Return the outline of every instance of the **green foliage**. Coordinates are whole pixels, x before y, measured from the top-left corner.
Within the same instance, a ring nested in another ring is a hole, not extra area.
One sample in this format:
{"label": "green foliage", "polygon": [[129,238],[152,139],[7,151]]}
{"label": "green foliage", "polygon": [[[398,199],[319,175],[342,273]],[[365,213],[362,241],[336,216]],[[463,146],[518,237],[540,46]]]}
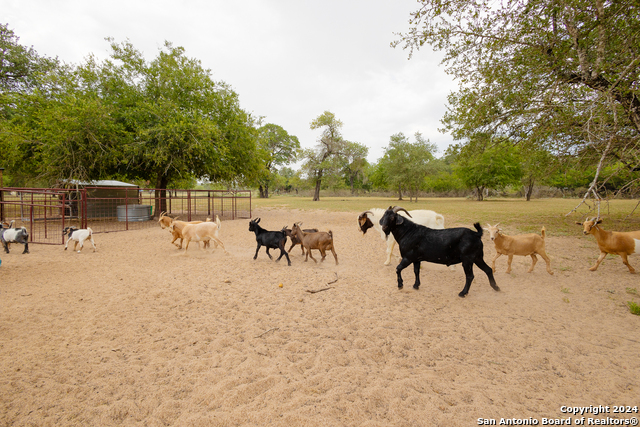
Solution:
{"label": "green foliage", "polygon": [[315,148],[304,150],[302,157],[306,159],[302,166],[302,170],[308,176],[306,177],[314,182],[315,188],[313,199],[315,201],[319,200],[323,177],[333,175],[341,171],[342,161],[339,157],[344,154],[346,141],[342,137],[340,130],[343,124],[330,111],[326,111],[311,122],[310,127],[312,130],[319,129],[323,129],[322,133]]}
{"label": "green foliage", "polygon": [[280,126],[273,124],[267,124],[262,126],[258,130],[258,144],[264,164],[264,172],[260,177],[259,183],[261,197],[268,197],[268,188],[277,185],[274,181],[279,178],[275,172],[278,166],[289,164],[295,161],[300,151],[300,144],[297,137],[290,135]]}
{"label": "green foliage", "polygon": [[399,133],[391,136],[389,144],[385,150],[383,158],[379,161],[380,167],[380,172],[384,171],[385,175],[384,181],[392,188],[398,191],[401,200],[403,191],[408,191],[411,199],[415,198],[417,202],[418,192],[425,188],[425,179],[428,175],[436,172],[436,167],[434,161],[434,154],[437,150],[436,146],[423,138],[420,133],[414,134],[415,142],[411,143],[403,133]]}
{"label": "green foliage", "polygon": [[56,61],[39,58],[35,52],[17,44],[17,37],[4,26],[0,26],[0,42],[10,61],[3,60],[0,70],[0,153],[3,166],[10,168],[12,179],[23,176],[52,182],[63,179],[88,180],[110,178],[150,181],[155,188],[167,188],[170,183],[192,183],[195,178],[224,182],[231,186],[256,180],[263,169],[264,160],[256,148],[257,135],[252,117],[240,108],[237,94],[224,82],[213,82],[210,71],[203,68],[197,59],[187,57],[183,48],[167,42],[152,61],[148,61],[130,42],[116,43],[110,39],[111,57],[99,62],[93,55],[77,68],[59,65]]}
{"label": "green foliage", "polygon": [[512,184],[518,184],[522,176],[521,159],[518,154],[517,149],[507,144],[490,145],[490,141],[485,138],[479,138],[473,143],[463,146],[454,147],[450,148],[457,153],[457,162],[454,166],[455,173],[468,188],[475,189],[477,200],[483,200],[483,193],[485,189],[501,189]]}
{"label": "green foliage", "polygon": [[632,301],[628,301],[627,304],[629,308],[631,314],[638,315],[640,315],[640,305]]}
{"label": "green foliage", "polygon": [[[601,183],[614,179],[613,175],[600,174],[602,168],[619,163],[625,167],[610,170],[625,180],[622,186],[632,191],[639,188],[638,169],[640,161],[640,88],[637,84],[640,61],[640,5],[619,0],[597,3],[585,0],[537,1],[527,0],[499,4],[466,0],[455,0],[445,3],[434,0],[420,0],[419,9],[412,14],[409,30],[395,44],[414,50],[426,44],[444,52],[447,71],[460,81],[460,90],[449,96],[450,107],[443,120],[444,128],[460,141],[472,141],[479,132],[489,135],[497,142],[508,141],[546,151],[556,158],[571,157],[582,161],[582,168],[594,169],[593,189],[602,189]],[[525,177],[531,176],[525,169]]]}

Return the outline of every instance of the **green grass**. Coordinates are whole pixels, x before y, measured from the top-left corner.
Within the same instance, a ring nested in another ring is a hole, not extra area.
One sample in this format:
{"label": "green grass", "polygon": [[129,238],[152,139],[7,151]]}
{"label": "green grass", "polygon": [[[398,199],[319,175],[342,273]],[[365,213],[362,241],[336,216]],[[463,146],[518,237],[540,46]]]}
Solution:
{"label": "green grass", "polygon": [[640,315],[640,305],[636,304],[635,302],[629,301],[627,304],[629,308],[631,314],[638,315]]}
{"label": "green grass", "polygon": [[[279,207],[292,209],[337,211],[358,213],[373,207],[386,208],[392,205],[399,205],[408,210],[417,209],[429,209],[445,215],[447,227],[459,225],[470,227],[477,221],[482,225],[499,223],[510,233],[519,233],[540,232],[541,227],[545,226],[548,235],[581,235],[581,227],[574,222],[583,221],[586,216],[596,216],[595,212],[589,210],[588,206],[583,205],[569,216],[565,216],[580,203],[580,199],[563,199],[559,198],[535,199],[528,202],[523,199],[490,199],[480,202],[464,198],[431,198],[419,199],[419,203],[410,203],[408,199],[402,201],[389,197],[331,197],[321,196],[320,201],[314,202],[310,197],[292,196],[273,196],[268,199],[252,198],[252,204],[255,209]],[[609,230],[626,231],[640,229],[640,208],[629,218],[625,219],[633,210],[638,202],[634,200],[614,200],[601,205],[601,216],[604,220],[603,227]]]}

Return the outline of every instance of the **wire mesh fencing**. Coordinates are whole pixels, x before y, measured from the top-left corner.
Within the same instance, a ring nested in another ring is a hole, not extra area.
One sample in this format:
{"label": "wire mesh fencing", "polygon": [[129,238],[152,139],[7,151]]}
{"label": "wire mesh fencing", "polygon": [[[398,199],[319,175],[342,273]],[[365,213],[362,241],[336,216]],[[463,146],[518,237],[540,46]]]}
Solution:
{"label": "wire mesh fencing", "polygon": [[247,190],[224,191],[220,190],[176,190],[102,187],[95,186],[76,189],[0,188],[0,219],[6,226],[13,220],[13,227],[26,227],[30,235],[30,242],[48,244],[63,244],[65,239],[62,233],[65,227],[91,228],[94,233],[111,232],[143,229],[157,226],[157,220],[162,212],[185,221],[215,219],[216,214],[222,220],[251,218],[251,192]]}

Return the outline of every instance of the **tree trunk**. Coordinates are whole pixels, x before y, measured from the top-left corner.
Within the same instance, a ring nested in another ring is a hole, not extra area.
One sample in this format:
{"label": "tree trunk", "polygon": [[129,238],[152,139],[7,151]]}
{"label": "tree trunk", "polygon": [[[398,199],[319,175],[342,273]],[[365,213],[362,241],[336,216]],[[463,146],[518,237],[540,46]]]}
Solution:
{"label": "tree trunk", "polygon": [[484,188],[482,187],[476,187],[477,199],[477,201],[483,201],[483,194]]}
{"label": "tree trunk", "polygon": [[314,192],[313,201],[319,201],[319,197],[321,184],[321,179],[319,178],[316,180],[316,184]]}
{"label": "tree trunk", "polygon": [[263,188],[263,185],[259,185],[259,197],[262,198],[268,198],[268,185],[265,184]]}
{"label": "tree trunk", "polygon": [[526,201],[530,201],[531,198],[534,185],[534,180],[530,180],[526,186],[525,184],[525,193]]}
{"label": "tree trunk", "polygon": [[316,180],[316,184],[314,194],[313,201],[319,201],[320,190],[322,177],[323,176],[323,172],[324,171],[320,170],[317,175]]}
{"label": "tree trunk", "polygon": [[160,212],[167,212],[167,199],[166,201],[167,193],[166,189],[168,182],[168,178],[162,174],[157,177],[156,184],[155,204],[154,213],[154,218],[159,218]]}
{"label": "tree trunk", "polygon": [[398,185],[398,200],[401,201],[403,200],[402,193],[402,189],[401,185]]}
{"label": "tree trunk", "polygon": [[354,176],[352,175],[350,177],[350,181],[351,193],[353,196],[354,192]]}

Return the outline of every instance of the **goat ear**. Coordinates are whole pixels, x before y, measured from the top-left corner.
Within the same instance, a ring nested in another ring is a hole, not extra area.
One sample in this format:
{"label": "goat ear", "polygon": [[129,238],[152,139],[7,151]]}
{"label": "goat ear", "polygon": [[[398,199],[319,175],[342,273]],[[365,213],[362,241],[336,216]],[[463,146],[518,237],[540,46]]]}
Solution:
{"label": "goat ear", "polygon": [[256,225],[257,224],[260,222],[261,218],[257,218],[255,221]]}
{"label": "goat ear", "polygon": [[602,221],[604,220],[600,219],[595,223],[598,224],[602,223]]}
{"label": "goat ear", "polygon": [[402,216],[398,215],[396,217],[396,224],[399,225],[403,224],[404,220],[404,218]]}
{"label": "goat ear", "polygon": [[583,223],[579,222],[575,222],[575,224],[579,225],[583,225]]}

